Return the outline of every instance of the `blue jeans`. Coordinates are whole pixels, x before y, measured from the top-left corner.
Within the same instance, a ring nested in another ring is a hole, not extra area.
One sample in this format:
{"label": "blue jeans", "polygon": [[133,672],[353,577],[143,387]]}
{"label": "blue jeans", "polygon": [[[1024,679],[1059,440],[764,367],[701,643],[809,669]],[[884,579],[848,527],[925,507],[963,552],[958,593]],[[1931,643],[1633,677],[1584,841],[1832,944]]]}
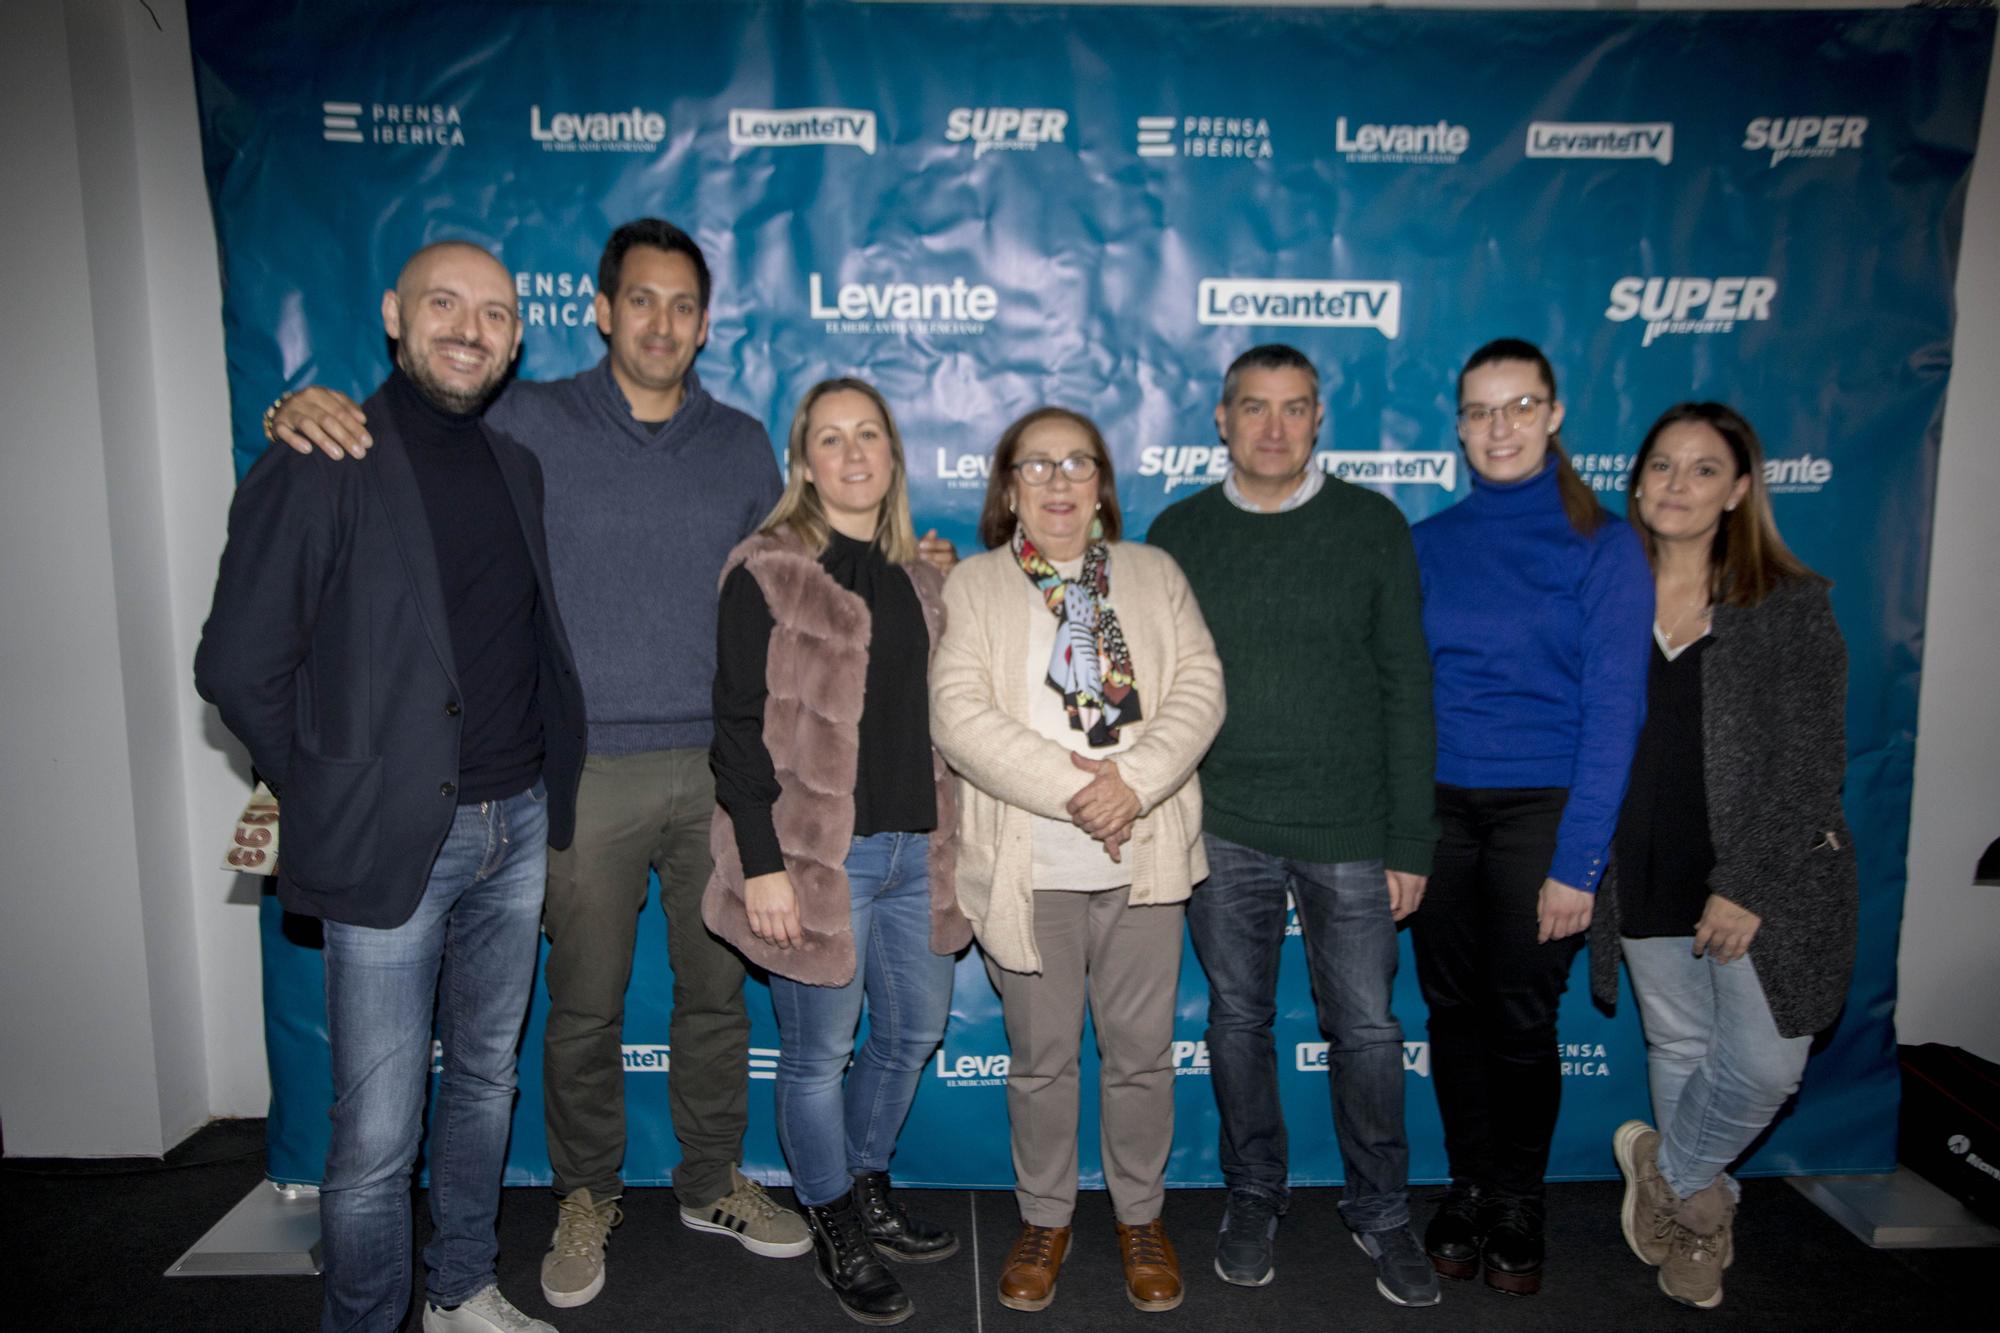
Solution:
{"label": "blue jeans", "polygon": [[[928,1058],[941,1042],[949,1015],[955,959],[931,952],[927,833],[881,833],[854,839],[846,863],[857,966],[854,977],[843,987],[814,986],[773,974],[769,985],[781,1043],[774,1092],[777,1131],[801,1203],[814,1206],[831,1203],[849,1192],[853,1173],[886,1171]],[[857,1053],[854,1041],[866,998],[869,1034]]]}
{"label": "blue jeans", "polygon": [[1382,860],[1322,863],[1273,856],[1205,833],[1210,876],[1188,902],[1188,923],[1209,984],[1208,1053],[1221,1123],[1220,1162],[1228,1186],[1264,1194],[1283,1206],[1288,1200],[1287,1136],[1280,1105],[1273,1028],[1280,954],[1286,931],[1286,890],[1292,891],[1302,929],[1318,1024],[1327,1040],[1335,1127],[1346,1174],[1341,1216],[1357,1233],[1390,1230],[1408,1224],[1408,1151],[1403,1114],[1402,1030],[1390,1007],[1398,962],[1397,937]]}
{"label": "blue jeans", "polygon": [[1738,1187],[1726,1170],[1772,1122],[1801,1081],[1812,1037],[1787,1038],[1779,1034],[1750,956],[1726,964],[1694,955],[1692,937],[1623,938],[1622,942],[1647,1041],[1649,1080],[1661,1142],[1660,1167],[1667,1181],[1683,1200],[1722,1177],[1733,1195]]}
{"label": "blue jeans", "polygon": [[324,1262],[323,1330],[399,1329],[411,1292],[410,1176],[422,1134],[434,1015],[443,1050],[442,1078],[433,1109],[427,1155],[434,1236],[424,1250],[428,1299],[439,1304],[458,1304],[495,1280],[496,1218],[516,1084],[516,1058],[535,974],[546,857],[547,799],[539,782],[531,793],[458,809],[413,917],[392,930],[325,922],[325,980],[334,1095],[331,1137],[320,1198]]}

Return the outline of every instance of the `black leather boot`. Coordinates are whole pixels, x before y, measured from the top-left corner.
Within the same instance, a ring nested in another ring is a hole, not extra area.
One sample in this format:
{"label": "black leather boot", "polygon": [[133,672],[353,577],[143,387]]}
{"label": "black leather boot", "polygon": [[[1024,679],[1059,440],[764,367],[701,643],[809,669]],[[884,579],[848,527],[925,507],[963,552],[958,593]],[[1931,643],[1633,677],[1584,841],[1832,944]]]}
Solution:
{"label": "black leather boot", "polygon": [[868,1237],[866,1226],[851,1193],[830,1204],[803,1208],[812,1235],[818,1278],[836,1295],[847,1315],[860,1322],[873,1325],[889,1325],[902,1322],[914,1312],[914,1304],[882,1263]]}
{"label": "black leather boot", "polygon": [[1539,1290],[1544,1257],[1544,1202],[1538,1199],[1509,1194],[1492,1195],[1483,1211],[1484,1235],[1481,1252],[1487,1284],[1503,1292],[1518,1295],[1535,1295]]}
{"label": "black leather boot", "polygon": [[1488,1195],[1478,1185],[1455,1183],[1446,1193],[1440,1207],[1427,1226],[1424,1238],[1425,1248],[1435,1269],[1441,1276],[1458,1280],[1468,1280],[1478,1275],[1482,1240],[1481,1214]]}
{"label": "black leather boot", "polygon": [[862,1219],[869,1239],[885,1257],[898,1262],[922,1263],[939,1261],[957,1253],[960,1241],[950,1230],[930,1222],[911,1217],[901,1203],[891,1197],[889,1176],[881,1171],[854,1174],[853,1202]]}

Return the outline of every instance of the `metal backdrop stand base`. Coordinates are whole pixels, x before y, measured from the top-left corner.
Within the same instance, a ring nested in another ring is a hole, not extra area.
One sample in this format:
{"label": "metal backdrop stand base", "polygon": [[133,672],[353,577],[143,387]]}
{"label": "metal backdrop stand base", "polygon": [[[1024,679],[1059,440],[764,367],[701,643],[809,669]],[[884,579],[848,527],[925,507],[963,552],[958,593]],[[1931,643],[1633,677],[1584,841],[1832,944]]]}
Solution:
{"label": "metal backdrop stand base", "polygon": [[2000,1229],[1969,1210],[1958,1200],[1907,1167],[1900,1166],[1891,1174],[1799,1177],[1787,1178],[1790,1184],[1864,1243],[1878,1249],[2000,1247]]}
{"label": "metal backdrop stand base", "polygon": [[321,1246],[317,1188],[309,1185],[283,1186],[267,1180],[259,1183],[165,1272],[165,1276],[314,1276],[321,1273]]}

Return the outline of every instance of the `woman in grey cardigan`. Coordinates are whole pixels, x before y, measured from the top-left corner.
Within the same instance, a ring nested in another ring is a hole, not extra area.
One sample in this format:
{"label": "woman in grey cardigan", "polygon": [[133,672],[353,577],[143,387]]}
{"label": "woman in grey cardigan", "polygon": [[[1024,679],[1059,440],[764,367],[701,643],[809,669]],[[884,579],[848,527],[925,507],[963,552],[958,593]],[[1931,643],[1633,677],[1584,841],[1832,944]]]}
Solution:
{"label": "woman in grey cardigan", "polygon": [[1615,1002],[1621,953],[1640,1005],[1657,1129],[1635,1120],[1618,1127],[1612,1146],[1627,1183],[1621,1218],[1626,1239],[1670,1297],[1701,1309],[1720,1305],[1722,1271],[1733,1259],[1732,1225],[1738,1190],[1726,1170],[1767,1127],[1800,1083],[1812,1035],[1838,1018],[1853,962],[1858,896],[1855,863],[1842,810],[1846,655],[1823,580],[1791,555],[1777,533],[1763,485],[1761,445],[1746,419],[1719,403],[1686,403],[1667,410],[1646,435],[1630,473],[1631,504],[1655,572],[1657,616],[1646,720],[1592,928],[1593,995],[1607,1008]]}

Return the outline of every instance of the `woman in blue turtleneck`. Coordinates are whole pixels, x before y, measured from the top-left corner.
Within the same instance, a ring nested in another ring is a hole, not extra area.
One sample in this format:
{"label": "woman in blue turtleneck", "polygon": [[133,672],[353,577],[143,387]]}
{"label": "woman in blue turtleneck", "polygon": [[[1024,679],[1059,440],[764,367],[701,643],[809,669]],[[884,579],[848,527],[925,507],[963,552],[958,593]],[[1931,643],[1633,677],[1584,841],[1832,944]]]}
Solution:
{"label": "woman in blue turtleneck", "polygon": [[1428,1006],[1432,1064],[1453,1184],[1424,1238],[1434,1264],[1445,1277],[1470,1278],[1483,1267],[1488,1285],[1519,1295],[1538,1291],[1543,1257],[1543,1182],[1560,1096],[1555,1016],[1605,868],[1644,708],[1654,589],[1641,544],[1628,524],[1603,510],[1560,448],[1563,413],[1550,364],[1538,347],[1506,338],[1476,350],[1459,376],[1458,432],[1473,478],[1467,499],[1414,527],[1434,679],[1440,838],[1426,895],[1412,922],[1419,979]]}

